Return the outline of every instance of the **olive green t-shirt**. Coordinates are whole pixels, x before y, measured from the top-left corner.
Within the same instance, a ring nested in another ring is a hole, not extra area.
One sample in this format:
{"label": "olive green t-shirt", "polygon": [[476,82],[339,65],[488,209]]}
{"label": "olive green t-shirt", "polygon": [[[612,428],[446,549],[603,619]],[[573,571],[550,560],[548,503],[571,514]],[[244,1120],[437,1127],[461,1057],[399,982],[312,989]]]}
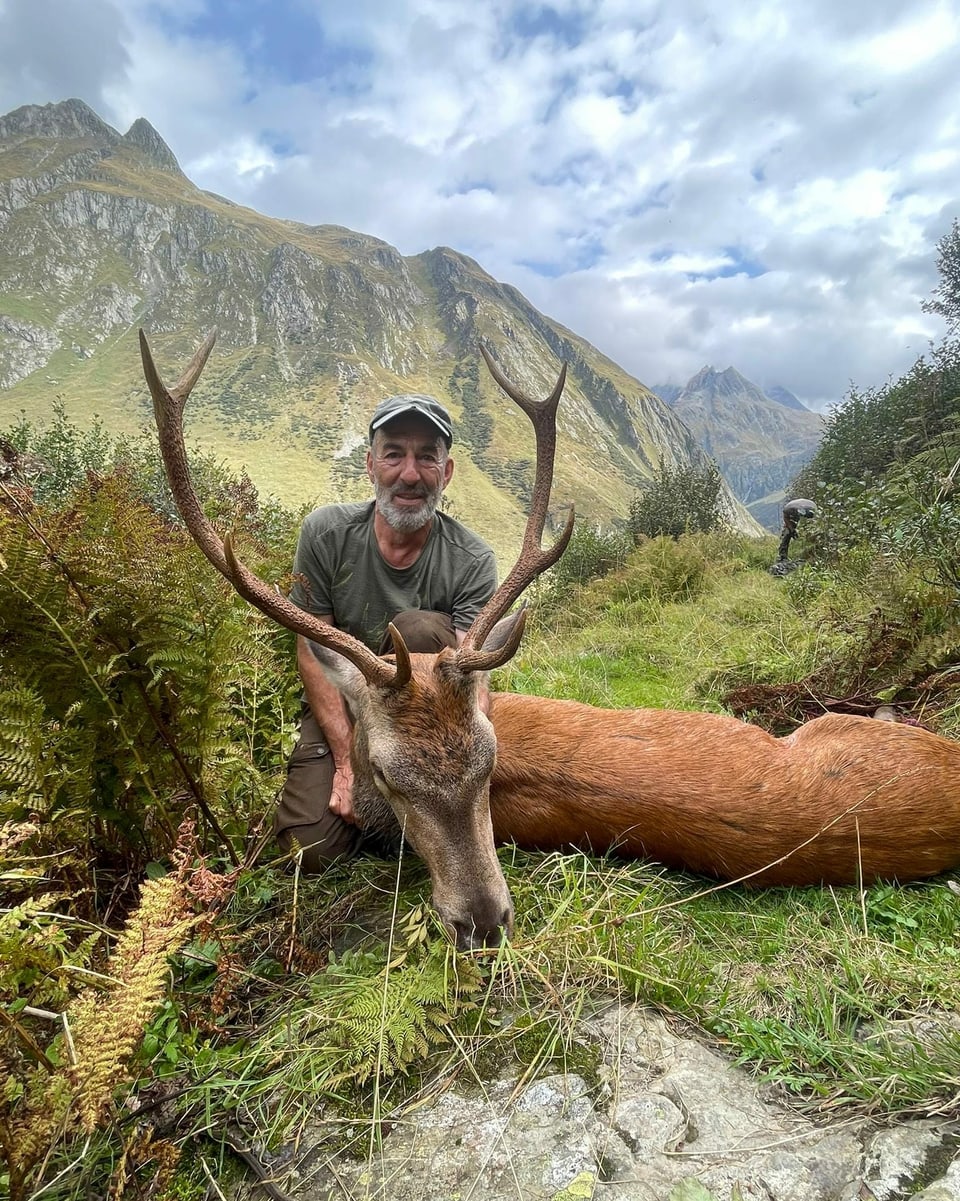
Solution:
{"label": "olive green t-shirt", "polygon": [[381,555],[374,532],[375,501],[328,505],[311,512],[303,522],[294,562],[295,581],[290,598],[304,610],[330,618],[334,624],[378,651],[389,622],[401,611],[409,609],[429,610],[450,614],[455,629],[466,631],[496,588],[496,566],[493,551],[483,540],[456,520],[439,511],[435,513],[429,537],[417,562],[401,570],[388,565]]}

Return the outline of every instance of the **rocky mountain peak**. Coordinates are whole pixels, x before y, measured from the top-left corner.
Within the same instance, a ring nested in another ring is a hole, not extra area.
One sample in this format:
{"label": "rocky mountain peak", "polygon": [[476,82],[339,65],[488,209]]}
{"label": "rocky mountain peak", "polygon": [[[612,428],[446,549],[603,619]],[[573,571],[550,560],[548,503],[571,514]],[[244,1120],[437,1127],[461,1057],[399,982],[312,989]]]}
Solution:
{"label": "rocky mountain peak", "polygon": [[746,391],[752,390],[756,387],[748,381],[732,365],[721,371],[717,371],[712,365],[706,365],[690,380],[682,390],[680,397],[691,394],[706,394],[714,396],[734,396]]}
{"label": "rocky mountain peak", "polygon": [[421,253],[417,258],[425,265],[436,282],[443,280],[462,286],[480,281],[487,285],[497,286],[496,281],[472,258],[447,246],[438,246]]}
{"label": "rocky mountain peak", "polygon": [[[662,392],[704,449],[717,463],[736,494],[748,507],[784,490],[798,470],[813,454],[823,428],[820,419],[783,388],[772,397],[730,365],[721,372],[707,364],[681,388],[666,385]],[[772,511],[778,516],[776,504]]]}
{"label": "rocky mountain peak", "polygon": [[691,377],[679,391],[678,397],[685,394],[700,393],[713,390],[718,374],[712,365],[706,364],[695,375]]}
{"label": "rocky mountain peak", "polygon": [[100,118],[92,109],[79,99],[69,99],[58,103],[22,106],[0,118],[0,139],[14,141],[36,138],[63,139],[92,139],[106,146],[115,146],[120,140],[120,135]]}
{"label": "rocky mountain peak", "polygon": [[163,139],[146,119],[139,117],[120,141],[125,145],[136,147],[148,160],[150,165],[162,170],[182,174],[178,161]]}
{"label": "rocky mountain peak", "polygon": [[765,394],[768,398],[785,407],[801,412],[806,412],[810,411],[794,394],[787,389],[779,385],[772,385],[764,389]]}

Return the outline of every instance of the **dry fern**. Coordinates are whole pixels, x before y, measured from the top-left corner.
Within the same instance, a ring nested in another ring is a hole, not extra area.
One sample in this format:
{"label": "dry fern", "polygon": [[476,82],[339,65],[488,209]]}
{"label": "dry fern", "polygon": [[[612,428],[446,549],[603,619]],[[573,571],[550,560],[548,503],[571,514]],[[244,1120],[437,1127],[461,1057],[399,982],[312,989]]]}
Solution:
{"label": "dry fern", "polygon": [[28,1180],[58,1141],[80,1132],[89,1133],[102,1125],[112,1109],[115,1088],[126,1079],[127,1066],[164,991],[170,955],[178,951],[199,919],[193,911],[189,882],[184,872],[143,883],[140,904],[128,921],[107,966],[108,989],[87,987],[67,1009],[63,1035],[44,1063],[32,1070],[21,1088],[8,1089],[0,1102],[0,1145],[10,1173],[11,1201],[26,1195]]}

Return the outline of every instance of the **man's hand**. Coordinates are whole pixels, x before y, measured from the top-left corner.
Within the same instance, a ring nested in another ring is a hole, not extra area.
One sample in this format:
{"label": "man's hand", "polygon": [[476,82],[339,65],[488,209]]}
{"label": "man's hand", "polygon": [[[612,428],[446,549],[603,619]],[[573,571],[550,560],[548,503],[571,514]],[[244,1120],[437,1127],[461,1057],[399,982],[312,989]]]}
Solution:
{"label": "man's hand", "polygon": [[329,809],[351,825],[356,824],[353,805],[353,788],[354,778],[350,763],[337,767],[335,771],[329,803]]}

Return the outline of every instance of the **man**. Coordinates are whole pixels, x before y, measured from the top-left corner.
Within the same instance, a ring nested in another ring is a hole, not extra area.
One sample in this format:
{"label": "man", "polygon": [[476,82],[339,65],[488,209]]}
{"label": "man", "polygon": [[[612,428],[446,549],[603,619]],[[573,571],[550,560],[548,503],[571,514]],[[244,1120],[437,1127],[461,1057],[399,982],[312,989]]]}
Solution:
{"label": "man", "polygon": [[[454,435],[450,415],[433,397],[412,394],[389,397],[378,404],[370,422],[366,469],[375,491],[374,500],[355,504],[333,504],[315,510],[303,521],[294,563],[295,582],[291,597],[299,606],[355,636],[380,654],[392,650],[387,625],[393,620],[411,652],[431,652],[458,645],[497,585],[494,553],[477,535],[436,508],[455,468],[449,453]],[[277,838],[284,849],[300,846],[304,871],[320,871],[333,860],[358,854],[364,838],[355,823],[352,800],[351,727],[342,697],[323,673],[307,639],[298,636],[296,657],[305,692],[300,737],[288,763],[288,774],[276,815]]]}
{"label": "man", "polygon": [[783,509],[783,527],[778,552],[777,563],[787,562],[789,547],[791,540],[798,536],[798,527],[801,520],[812,520],[817,514],[816,504],[808,499],[798,498],[787,503]]}

